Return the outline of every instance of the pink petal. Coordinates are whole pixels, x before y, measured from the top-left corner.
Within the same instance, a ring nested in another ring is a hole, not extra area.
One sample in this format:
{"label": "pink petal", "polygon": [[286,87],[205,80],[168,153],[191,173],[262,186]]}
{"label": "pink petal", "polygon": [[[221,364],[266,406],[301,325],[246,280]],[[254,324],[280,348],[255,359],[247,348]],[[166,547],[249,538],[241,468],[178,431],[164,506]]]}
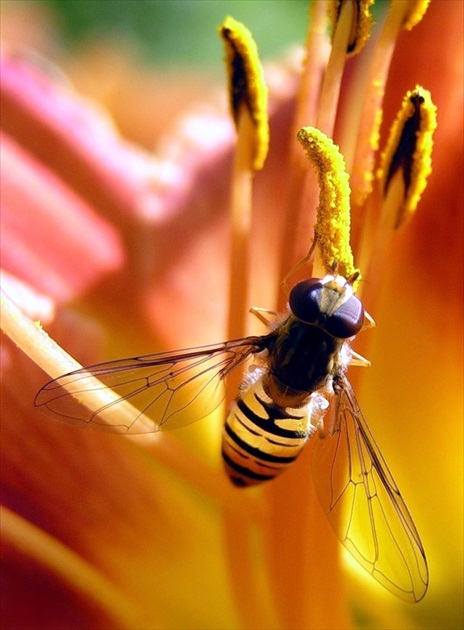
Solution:
{"label": "pink petal", "polygon": [[120,138],[109,116],[95,104],[74,93],[68,84],[60,82],[43,71],[20,59],[3,53],[1,62],[2,128],[56,173],[93,206],[107,215],[124,217],[137,210],[140,193],[149,187],[156,163],[151,155],[134,147]]}
{"label": "pink petal", "polygon": [[85,291],[107,273],[116,271],[123,265],[125,257],[122,243],[114,227],[101,218],[54,174],[9,138],[2,137],[2,184],[1,191],[2,213],[2,266],[12,274],[24,280],[37,289],[61,301],[69,300]]}

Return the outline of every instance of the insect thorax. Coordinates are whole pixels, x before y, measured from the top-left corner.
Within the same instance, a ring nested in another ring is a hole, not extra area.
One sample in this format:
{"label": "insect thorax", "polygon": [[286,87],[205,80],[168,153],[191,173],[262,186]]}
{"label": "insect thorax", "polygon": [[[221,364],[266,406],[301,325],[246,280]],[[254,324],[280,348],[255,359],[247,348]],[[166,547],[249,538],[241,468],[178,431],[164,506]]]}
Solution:
{"label": "insect thorax", "polygon": [[305,402],[304,398],[324,385],[328,377],[334,373],[339,367],[339,354],[342,347],[345,342],[331,336],[316,326],[303,323],[291,315],[287,321],[275,331],[275,339],[272,346],[269,350],[269,364],[270,380],[273,381],[271,395],[274,401],[284,406],[294,403],[291,396],[288,403],[285,398],[285,392],[302,392],[301,403]]}

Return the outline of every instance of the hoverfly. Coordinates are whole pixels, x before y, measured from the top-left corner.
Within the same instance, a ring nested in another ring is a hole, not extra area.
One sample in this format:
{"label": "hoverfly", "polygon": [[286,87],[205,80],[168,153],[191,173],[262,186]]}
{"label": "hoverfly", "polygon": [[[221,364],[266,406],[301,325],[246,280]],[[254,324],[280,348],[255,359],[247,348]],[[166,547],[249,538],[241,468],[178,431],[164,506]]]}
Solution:
{"label": "hoverfly", "polygon": [[[322,278],[311,278],[298,283],[289,293],[289,312],[266,334],[178,351],[166,352],[107,362],[74,371],[48,383],[37,394],[35,405],[56,419],[92,429],[130,434],[179,428],[205,417],[217,408],[224,397],[224,380],[232,370],[252,358],[257,363],[249,367],[239,395],[230,410],[224,426],[222,452],[226,471],[235,486],[249,486],[274,478],[296,459],[309,438],[318,432],[313,454],[313,477],[319,499],[338,537],[358,562],[379,582],[397,596],[412,602],[420,601],[427,589],[428,571],[423,546],[405,503],[369,430],[345,373],[353,356],[349,343],[365,324],[365,310],[351,288],[354,277],[347,280],[335,271]],[[98,395],[102,401],[99,407],[85,404],[85,395]],[[125,405],[129,409],[123,414],[113,412]]]}

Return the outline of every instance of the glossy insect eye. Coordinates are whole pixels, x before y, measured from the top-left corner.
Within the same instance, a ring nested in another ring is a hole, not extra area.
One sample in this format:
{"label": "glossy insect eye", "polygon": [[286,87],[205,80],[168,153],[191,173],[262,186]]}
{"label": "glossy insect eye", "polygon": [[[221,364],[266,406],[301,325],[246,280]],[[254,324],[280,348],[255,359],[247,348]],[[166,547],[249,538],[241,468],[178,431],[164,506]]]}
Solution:
{"label": "glossy insect eye", "polygon": [[321,303],[322,293],[324,289],[320,278],[311,278],[302,281],[294,286],[290,293],[289,300],[289,304],[292,312],[297,318],[306,323],[313,324],[317,323],[321,316]]}
{"label": "glossy insect eye", "polygon": [[341,339],[345,339],[356,335],[360,330],[363,324],[364,318],[364,309],[362,303],[356,296],[352,295],[325,321],[324,326],[325,331],[333,336]]}
{"label": "glossy insect eye", "polygon": [[331,336],[341,339],[346,339],[357,334],[361,328],[364,320],[364,309],[362,303],[356,296],[352,295],[343,301],[341,293],[323,283],[321,279],[312,278],[298,283],[292,290],[289,297],[289,305],[294,315],[304,323],[317,325]]}

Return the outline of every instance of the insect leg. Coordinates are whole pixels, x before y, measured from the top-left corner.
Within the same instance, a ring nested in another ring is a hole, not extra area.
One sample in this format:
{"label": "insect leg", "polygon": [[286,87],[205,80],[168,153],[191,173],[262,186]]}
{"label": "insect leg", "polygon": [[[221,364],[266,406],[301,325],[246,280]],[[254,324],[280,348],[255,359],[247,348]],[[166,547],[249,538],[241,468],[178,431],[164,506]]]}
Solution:
{"label": "insect leg", "polygon": [[264,308],[256,307],[250,308],[250,312],[254,315],[265,325],[270,328],[274,327],[275,324],[282,319],[282,314],[272,310]]}
{"label": "insect leg", "polygon": [[312,258],[317,241],[315,236],[307,255],[294,266],[286,275],[281,282],[280,285],[283,290],[288,297],[290,291],[287,284],[288,280],[303,266],[308,263],[311,258]]}
{"label": "insect leg", "polygon": [[364,322],[362,330],[366,330],[368,329],[376,326],[375,321],[370,314],[366,311],[364,311]]}
{"label": "insect leg", "polygon": [[369,367],[371,366],[371,362],[367,359],[361,355],[352,350],[351,351],[351,357],[349,363],[350,366],[365,367]]}

